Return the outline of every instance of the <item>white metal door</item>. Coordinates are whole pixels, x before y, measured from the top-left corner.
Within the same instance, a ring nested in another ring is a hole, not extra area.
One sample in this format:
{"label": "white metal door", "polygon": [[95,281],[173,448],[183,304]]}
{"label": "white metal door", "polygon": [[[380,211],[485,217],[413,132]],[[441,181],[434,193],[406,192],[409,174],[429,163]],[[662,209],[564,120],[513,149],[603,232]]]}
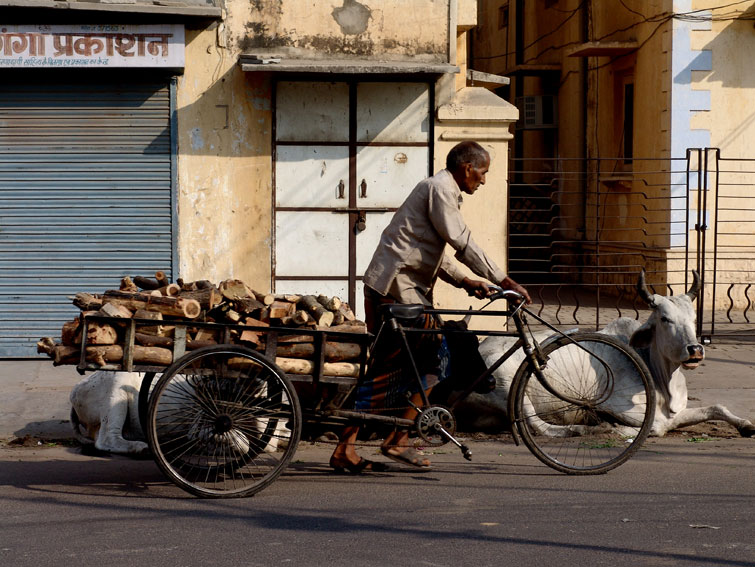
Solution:
{"label": "white metal door", "polygon": [[430,162],[430,97],[427,83],[373,83],[280,81],[276,88],[275,237],[275,291],[337,295],[351,303],[358,316],[362,315],[363,299],[361,277],[391,216],[418,181],[427,176]]}

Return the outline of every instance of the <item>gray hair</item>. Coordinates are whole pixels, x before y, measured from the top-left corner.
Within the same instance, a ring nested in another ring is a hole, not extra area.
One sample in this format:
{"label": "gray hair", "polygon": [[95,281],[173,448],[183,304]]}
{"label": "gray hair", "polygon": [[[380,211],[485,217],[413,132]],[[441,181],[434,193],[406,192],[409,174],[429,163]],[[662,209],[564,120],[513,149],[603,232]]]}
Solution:
{"label": "gray hair", "polygon": [[476,168],[482,167],[489,159],[489,154],[479,143],[472,141],[464,141],[454,146],[448,154],[446,160],[446,168],[452,172],[459,170],[464,164],[469,163]]}

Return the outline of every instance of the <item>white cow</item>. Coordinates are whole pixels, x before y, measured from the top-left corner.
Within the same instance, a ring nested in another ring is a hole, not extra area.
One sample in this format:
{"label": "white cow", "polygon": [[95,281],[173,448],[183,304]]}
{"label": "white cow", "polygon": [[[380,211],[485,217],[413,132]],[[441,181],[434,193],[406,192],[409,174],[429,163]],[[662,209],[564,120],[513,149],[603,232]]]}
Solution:
{"label": "white cow", "polygon": [[92,445],[100,451],[134,455],[148,453],[148,445],[143,440],[145,436],[140,426],[138,408],[138,396],[143,374],[131,372],[95,371],[74,386],[69,398],[72,405],[71,414],[71,423],[76,437],[82,444]]}
{"label": "white cow", "polygon": [[[100,370],[93,373],[75,385],[70,395],[71,408],[71,423],[76,437],[82,444],[92,445],[100,451],[137,456],[149,451],[139,420],[138,398],[143,377],[142,373],[105,371]],[[249,441],[243,433],[235,428],[220,434],[210,430],[198,416],[196,423],[189,429],[188,435],[201,441],[205,448],[212,452],[212,446],[222,444],[239,453],[247,453],[250,447]],[[288,438],[290,432],[280,419],[273,434],[263,450],[270,453],[276,451],[280,442]],[[255,429],[262,431],[266,429],[268,418],[257,418]]]}
{"label": "white cow", "polygon": [[[700,291],[700,276],[693,271],[694,281],[689,291],[683,295],[666,297],[650,293],[646,287],[644,271],[640,275],[637,287],[640,296],[652,309],[652,313],[644,324],[630,318],[620,318],[610,323],[600,332],[617,337],[633,347],[645,361],[651,373],[656,391],[656,409],[651,435],[662,436],[674,429],[711,420],[725,421],[735,426],[742,436],[749,437],[755,435],[755,427],[750,421],[736,416],[719,404],[702,408],[687,408],[687,385],[680,368],[695,369],[704,358],[704,347],[697,342],[695,328],[695,310],[692,303]],[[462,416],[474,416],[468,426],[489,429],[501,427],[507,406],[507,397],[513,376],[523,356],[519,351],[495,372],[497,387],[491,394],[472,394],[465,404],[459,407]],[[493,364],[514,340],[508,337],[489,337],[480,344],[480,352],[487,365]],[[559,435],[569,434],[556,427],[548,429],[548,434]],[[543,333],[536,337],[538,341],[544,340],[549,333]],[[573,428],[572,433],[579,431]]]}

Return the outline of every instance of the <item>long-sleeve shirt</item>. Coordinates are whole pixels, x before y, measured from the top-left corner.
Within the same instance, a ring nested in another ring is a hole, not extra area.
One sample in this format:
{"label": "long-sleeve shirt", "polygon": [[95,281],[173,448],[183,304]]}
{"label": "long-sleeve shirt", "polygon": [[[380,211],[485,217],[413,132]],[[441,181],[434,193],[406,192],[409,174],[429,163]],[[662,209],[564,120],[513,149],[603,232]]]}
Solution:
{"label": "long-sleeve shirt", "polygon": [[463,219],[460,209],[463,201],[460,188],[449,171],[445,169],[435,175],[420,182],[399,208],[381,236],[380,242],[364,275],[364,283],[382,295],[389,295],[401,303],[423,303],[430,306],[430,293],[436,277],[442,271],[459,287],[465,275],[443,252],[447,243],[456,250],[455,258],[467,266],[478,276],[497,284],[507,276],[484,252],[473,240],[469,229]]}

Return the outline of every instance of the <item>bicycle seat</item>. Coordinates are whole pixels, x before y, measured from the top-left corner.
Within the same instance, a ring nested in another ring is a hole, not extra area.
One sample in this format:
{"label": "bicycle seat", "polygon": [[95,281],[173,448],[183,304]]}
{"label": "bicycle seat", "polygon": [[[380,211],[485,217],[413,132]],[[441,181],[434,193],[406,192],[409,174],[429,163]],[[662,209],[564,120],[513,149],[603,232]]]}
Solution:
{"label": "bicycle seat", "polygon": [[425,307],[423,304],[385,304],[381,306],[386,319],[391,319],[393,318],[405,321],[412,321],[423,315]]}

